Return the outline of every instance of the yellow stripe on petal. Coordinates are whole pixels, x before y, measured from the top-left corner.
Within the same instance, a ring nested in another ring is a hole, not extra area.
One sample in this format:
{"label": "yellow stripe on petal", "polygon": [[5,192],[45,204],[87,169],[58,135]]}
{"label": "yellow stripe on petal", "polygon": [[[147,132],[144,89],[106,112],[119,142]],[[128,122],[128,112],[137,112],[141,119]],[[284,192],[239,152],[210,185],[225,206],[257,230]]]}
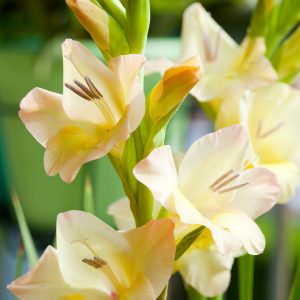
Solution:
{"label": "yellow stripe on petal", "polygon": [[62,300],[87,300],[87,298],[79,294],[70,294],[63,296]]}
{"label": "yellow stripe on petal", "polygon": [[95,131],[87,132],[79,127],[73,126],[67,126],[63,128],[49,141],[45,155],[45,166],[47,174],[51,176],[60,172],[63,180],[69,182],[73,180],[82,164],[86,162],[87,158],[93,149],[95,148],[104,132],[100,129],[98,130],[95,126]]}

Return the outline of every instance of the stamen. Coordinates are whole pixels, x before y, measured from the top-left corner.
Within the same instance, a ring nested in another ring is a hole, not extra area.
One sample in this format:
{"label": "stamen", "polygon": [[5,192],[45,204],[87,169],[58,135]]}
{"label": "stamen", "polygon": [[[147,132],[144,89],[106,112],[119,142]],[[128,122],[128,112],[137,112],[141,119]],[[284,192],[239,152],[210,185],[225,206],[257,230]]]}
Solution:
{"label": "stamen", "polygon": [[263,139],[267,137],[277,131],[283,126],[285,122],[281,122],[277,124],[271,129],[267,131],[264,133],[262,133],[262,123],[263,123],[260,119],[256,133],[256,137],[259,138]]}
{"label": "stamen", "polygon": [[85,85],[80,82],[76,80],[74,80],[74,83],[82,90],[93,99],[93,98],[97,98],[98,97],[94,95]]}
{"label": "stamen", "polygon": [[99,98],[103,98],[103,96],[93,83],[89,78],[88,76],[85,76],[85,80],[90,89],[90,90],[95,96],[95,97]]}
{"label": "stamen", "polygon": [[244,182],[246,183],[242,183],[238,185],[227,188],[217,191],[218,194],[220,194],[235,190],[236,190],[244,186],[249,184],[249,182]]}
{"label": "stamen", "polygon": [[223,187],[226,186],[226,185],[234,180],[239,177],[239,174],[236,174],[234,175],[220,184],[216,186],[216,187],[211,190],[214,192],[215,192],[219,190]]}
{"label": "stamen", "polygon": [[102,267],[108,264],[107,263],[107,262],[101,258],[96,256],[95,257],[91,259],[87,258],[82,259],[82,263],[83,262],[97,269]]}
{"label": "stamen", "polygon": [[76,88],[71,85],[67,83],[65,83],[65,86],[78,95],[84,99],[88,101],[91,101],[90,97],[88,97],[88,96],[84,94]]}
{"label": "stamen", "polygon": [[210,188],[211,190],[222,181],[227,177],[235,171],[232,169],[231,169],[220,177],[209,186],[209,190]]}

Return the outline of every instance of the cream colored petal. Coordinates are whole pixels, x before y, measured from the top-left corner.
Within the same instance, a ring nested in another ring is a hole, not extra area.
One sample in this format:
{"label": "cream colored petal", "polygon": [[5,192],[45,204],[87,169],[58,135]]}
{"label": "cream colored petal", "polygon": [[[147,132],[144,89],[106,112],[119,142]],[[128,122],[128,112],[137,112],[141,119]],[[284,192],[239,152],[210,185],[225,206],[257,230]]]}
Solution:
{"label": "cream colored petal", "polygon": [[123,234],[131,246],[133,254],[135,258],[135,265],[130,267],[138,270],[148,279],[152,286],[156,297],[157,298],[167,284],[172,272],[172,268],[175,255],[175,242],[173,233],[174,225],[172,221],[168,219],[163,219],[159,220],[154,220],[141,227],[138,227],[137,229],[125,232]]}
{"label": "cream colored petal", "polygon": [[281,193],[280,186],[278,182],[277,177],[274,173],[264,168],[259,168],[255,167],[257,168],[247,170],[241,173],[240,182],[246,182],[250,183],[237,190],[236,194],[230,206],[232,208],[238,209],[242,211],[246,214],[252,219],[255,219],[270,210],[277,202],[279,198]]}
{"label": "cream colored petal", "polygon": [[122,294],[121,300],[142,300],[140,299],[147,300],[155,300],[156,298],[153,288],[150,282],[146,277],[141,274],[140,274],[130,287],[129,289],[125,290]]}
{"label": "cream colored petal", "polygon": [[231,276],[231,270],[234,259],[232,255],[223,255],[216,249],[201,249],[193,248],[183,255],[176,264],[176,267],[182,276],[185,283],[191,286],[201,294],[207,297],[212,297],[223,294],[227,289],[229,285]]}
{"label": "cream colored petal", "polygon": [[263,38],[253,38],[247,37],[243,42],[241,46],[240,52],[236,59],[235,64],[231,73],[236,76],[238,81],[246,88],[256,88],[260,87],[265,86],[277,80],[278,76],[270,61],[265,57],[266,47],[265,42]]}
{"label": "cream colored petal", "polygon": [[228,127],[207,135],[199,139],[191,146],[183,159],[179,168],[178,176],[179,188],[184,195],[202,211],[201,207],[206,210],[208,205],[213,210],[213,206],[218,207],[229,202],[234,193],[230,193],[218,194],[211,191],[210,186],[226,173],[232,170],[231,176],[243,170],[245,162],[249,153],[248,136],[243,126],[239,125]]}
{"label": "cream colored petal", "polygon": [[[59,262],[63,276],[67,282],[75,286],[89,288],[97,288],[108,294],[116,293],[129,284],[135,275],[131,267],[133,261],[131,257],[130,248],[125,238],[110,227],[92,215],[84,212],[76,211],[70,211],[65,213],[59,214],[57,221],[57,249]],[[93,260],[95,257],[104,261],[104,265],[100,266],[96,268],[84,262],[83,259]]]}
{"label": "cream colored petal", "polygon": [[[67,126],[61,129],[47,144],[47,148],[44,159],[45,168],[48,175],[53,176],[59,172],[62,179],[66,182],[71,182],[76,176],[79,171],[82,164],[99,158],[105,155],[114,148],[118,151],[120,151],[118,143],[127,139],[133,129],[131,126],[136,126],[138,121],[139,116],[134,114],[132,103],[119,121],[113,128],[109,130],[101,128],[91,123],[87,124],[79,123],[74,126]],[[81,128],[77,126],[81,124]]]}
{"label": "cream colored petal", "polygon": [[155,199],[156,199],[163,205],[168,206],[167,202],[173,190],[177,188],[177,173],[175,165],[170,146],[163,146],[158,148],[153,151],[144,159],[137,164],[133,170],[134,175],[137,179],[148,187],[153,194]]}
{"label": "cream colored petal", "polygon": [[231,82],[227,80],[224,76],[218,75],[208,75],[204,73],[203,77],[197,85],[192,89],[191,94],[191,95],[195,97],[198,101],[203,102],[214,100],[224,99],[224,96],[228,94],[228,93],[227,89]]}
{"label": "cream colored petal", "polygon": [[45,147],[48,141],[63,127],[69,124],[71,124],[74,122],[65,114],[62,103],[62,95],[38,88],[35,88],[26,95],[21,102],[20,107],[19,116],[31,134]]}
{"label": "cream colored petal", "polygon": [[214,224],[228,230],[233,235],[240,240],[246,250],[248,254],[254,255],[261,254],[265,247],[265,239],[263,234],[259,228],[253,220],[241,211],[234,209],[229,209],[221,212],[213,216],[212,221]]}
{"label": "cream colored petal", "polygon": [[295,194],[296,187],[297,188],[300,184],[300,173],[299,166],[294,163],[290,162],[281,162],[283,163],[271,164],[266,164],[261,166],[264,167],[275,173],[278,179],[280,186],[281,190],[281,194],[279,199],[279,203],[286,203],[292,199]]}
{"label": "cream colored petal", "polygon": [[[62,45],[64,61],[64,83],[77,87],[73,80],[76,80],[83,84],[87,87],[86,76],[91,80],[93,84],[103,97],[99,100],[93,100],[89,101],[81,97],[65,86],[64,87],[64,93],[63,104],[66,111],[69,116],[77,120],[83,120],[110,127],[119,120],[124,111],[126,101],[123,97],[122,92],[122,87],[118,77],[83,45],[78,42],[68,39]],[[107,113],[103,114],[103,109],[99,108],[99,102],[103,102],[105,104]],[[108,121],[107,114],[110,116]]]}
{"label": "cream colored petal", "polygon": [[118,229],[123,230],[127,230],[135,228],[135,221],[130,208],[130,204],[128,198],[124,197],[116,201],[109,205],[107,213],[112,216],[116,225]]}
{"label": "cream colored petal", "polygon": [[167,58],[162,57],[158,57],[148,60],[145,64],[145,71],[144,69],[145,76],[150,75],[154,73],[158,73],[162,76],[163,74],[167,69],[172,67],[175,63],[174,61],[170,60]]}
{"label": "cream colored petal", "polygon": [[259,157],[262,164],[275,163],[292,160],[298,155],[300,147],[300,140],[299,135],[300,119],[298,113],[300,109],[300,92],[283,83],[277,83],[264,88],[258,89],[247,98],[250,103],[248,106],[248,126],[251,137],[252,144],[255,151]]}
{"label": "cream colored petal", "polygon": [[215,123],[215,128],[219,129],[222,128],[236,124],[237,124],[241,123],[241,119],[242,119],[240,108],[243,101],[243,98],[248,96],[247,95],[248,91],[246,90],[243,95],[237,92],[232,94],[230,97],[225,97],[225,98],[221,103],[218,111],[217,116]]}
{"label": "cream colored petal", "polygon": [[181,222],[184,224],[199,225],[203,225],[211,232],[213,240],[214,240],[219,250],[222,254],[229,253],[238,249],[241,245],[240,241],[228,231],[223,229],[217,224],[217,226],[207,218],[202,215],[184,196],[181,192],[177,190],[173,193],[172,197],[173,205],[172,203],[173,208],[170,210],[177,213]]}
{"label": "cream colored petal", "polygon": [[109,300],[112,298],[96,289],[84,288],[77,288],[76,286],[72,286],[66,283],[61,273],[57,257],[56,250],[50,246],[45,251],[35,267],[29,272],[12,282],[8,287],[9,290],[21,300],[30,300],[34,299],[43,300],[70,300],[74,299],[79,300]]}
{"label": "cream colored petal", "polygon": [[140,95],[140,101],[145,103],[145,99],[141,84],[139,80],[138,75],[142,67],[146,61],[146,59],[143,55],[135,54],[129,55],[123,55],[116,57],[112,58],[108,63],[110,68],[114,74],[118,77],[121,83],[124,95],[125,104],[127,105],[131,103],[132,99],[133,101],[137,95]]}
{"label": "cream colored petal", "polygon": [[188,7],[183,16],[182,42],[183,44],[183,57],[187,58],[195,55],[200,54],[204,70],[204,74],[213,74],[226,72],[231,66],[239,50],[238,46],[230,36],[217,24],[206,10],[198,2]]}

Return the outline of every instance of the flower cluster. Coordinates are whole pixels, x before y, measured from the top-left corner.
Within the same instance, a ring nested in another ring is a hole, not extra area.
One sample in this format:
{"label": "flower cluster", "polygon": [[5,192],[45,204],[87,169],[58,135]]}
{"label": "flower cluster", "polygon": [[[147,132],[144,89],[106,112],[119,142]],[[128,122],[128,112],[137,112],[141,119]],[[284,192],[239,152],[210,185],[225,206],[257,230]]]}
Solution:
{"label": "flower cluster", "polygon": [[[299,124],[300,92],[281,79],[289,72],[281,64],[277,69],[269,54],[271,42],[264,34],[255,34],[255,21],[241,45],[236,44],[198,3],[188,7],[184,14],[182,36],[183,53],[181,63],[165,62],[153,68],[162,72],[162,78],[146,96],[143,87],[143,66],[146,61],[144,51],[150,19],[149,1],[67,0],[67,3],[94,40],[103,55],[102,61],[80,43],[69,39],[62,44],[64,71],[63,93],[59,94],[37,88],[28,93],[21,102],[19,115],[28,130],[45,149],[44,164],[48,176],[58,175],[67,183],[73,181],[83,164],[107,155],[122,182],[127,197],[112,204],[109,211],[121,231],[116,231],[92,215],[85,212],[71,211],[59,215],[57,219],[57,249],[49,246],[33,269],[9,285],[10,291],[22,300],[127,300],[145,300],[166,299],[168,281],[172,273],[179,272],[187,285],[192,287],[200,294],[209,297],[223,294],[229,285],[231,269],[235,257],[245,254],[258,255],[265,249],[265,237],[254,220],[267,212],[279,201],[286,202],[290,200],[299,182],[300,154]],[[212,119],[217,130],[195,141],[183,156],[175,156],[170,146],[164,144],[166,126],[188,94],[192,95]],[[262,13],[259,4],[252,20]]]}

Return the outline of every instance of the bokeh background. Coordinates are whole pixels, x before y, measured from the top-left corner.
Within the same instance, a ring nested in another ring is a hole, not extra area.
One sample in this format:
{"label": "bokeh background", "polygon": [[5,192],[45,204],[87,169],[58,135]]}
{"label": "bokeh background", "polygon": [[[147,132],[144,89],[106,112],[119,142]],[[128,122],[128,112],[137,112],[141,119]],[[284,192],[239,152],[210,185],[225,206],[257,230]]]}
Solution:
{"label": "bokeh background", "polygon": [[[0,299],[6,300],[13,299],[6,290],[6,285],[15,277],[17,248],[21,245],[21,240],[11,203],[10,192],[15,189],[19,195],[25,214],[36,244],[40,251],[54,239],[55,219],[58,212],[70,209],[82,209],[82,197],[86,174],[91,178],[96,204],[97,215],[112,225],[112,220],[106,213],[107,205],[123,195],[121,185],[106,158],[90,163],[85,166],[72,184],[64,184],[57,176],[53,178],[46,176],[43,167],[43,149],[28,133],[18,118],[18,107],[21,99],[33,88],[37,86],[58,92],[62,92],[62,62],[60,44],[67,38],[79,39],[97,54],[97,49],[89,40],[89,36],[80,25],[62,0],[0,0]],[[271,213],[259,220],[268,242],[266,252],[255,260],[255,286],[254,299],[263,300],[285,300],[299,251],[299,225],[298,216],[300,199],[296,199],[288,206],[275,208]],[[180,36],[182,12],[193,0],[151,0],[152,15],[147,56],[151,58],[163,56],[178,60],[180,56]],[[200,136],[212,130],[212,126],[203,113],[192,100],[184,104],[168,128],[167,142],[171,144],[176,151],[182,151],[193,141]],[[201,2],[218,22],[240,43],[245,34],[255,2],[251,0],[207,0]],[[232,280],[226,300],[238,300],[237,268],[234,264]],[[146,89],[150,89],[158,79],[157,74],[146,78]],[[172,299],[185,300],[185,294],[176,290]],[[174,282],[180,284],[180,278],[176,277]]]}

